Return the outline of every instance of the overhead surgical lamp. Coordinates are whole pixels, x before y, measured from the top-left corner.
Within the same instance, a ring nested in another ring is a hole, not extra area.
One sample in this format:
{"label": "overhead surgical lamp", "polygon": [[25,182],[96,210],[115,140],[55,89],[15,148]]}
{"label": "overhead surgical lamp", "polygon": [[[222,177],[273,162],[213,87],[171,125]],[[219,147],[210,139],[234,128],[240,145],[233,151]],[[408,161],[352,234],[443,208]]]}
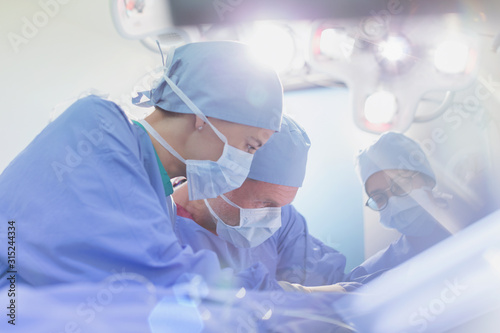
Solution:
{"label": "overhead surgical lamp", "polygon": [[378,46],[378,51],[381,57],[389,61],[395,62],[400,61],[409,56],[410,52],[409,44],[406,39],[401,36],[390,36],[388,39],[382,42]]}
{"label": "overhead surgical lamp", "polygon": [[446,41],[441,43],[436,47],[434,55],[434,64],[436,68],[441,72],[449,74],[459,74],[465,72],[467,68],[469,62],[470,52],[471,51],[468,45],[462,42],[456,41]]}
{"label": "overhead surgical lamp", "polygon": [[344,30],[340,29],[328,28],[321,31],[320,32],[317,49],[317,53],[334,60],[345,59],[349,59],[353,51],[355,39],[347,35]]}
{"label": "overhead surgical lamp", "polygon": [[[422,122],[434,119],[449,105],[455,91],[463,89],[473,82],[477,71],[475,51],[476,39],[460,29],[459,1],[423,2],[417,6],[410,0],[403,0],[389,6],[386,0],[313,0],[306,2],[294,0],[254,0],[250,1],[232,0],[203,1],[195,0],[110,0],[113,21],[118,32],[125,38],[139,40],[148,48],[157,52],[155,40],[159,40],[164,51],[182,44],[206,40],[239,40],[253,45],[256,56],[274,67],[279,73],[285,89],[303,88],[309,86],[342,83],[348,86],[354,121],[360,129],[375,133],[388,130],[405,132],[414,121]],[[435,91],[449,92],[435,112],[423,116],[415,115],[419,103],[426,94]]]}
{"label": "overhead surgical lamp", "polygon": [[410,69],[413,65],[415,60],[415,56],[409,41],[405,36],[393,34],[373,45],[373,51],[380,66],[384,71],[393,75],[399,75]]}
{"label": "overhead surgical lamp", "polygon": [[364,111],[365,116],[368,121],[373,124],[379,124],[383,125],[386,124],[390,124],[393,118],[397,111],[397,100],[395,96],[391,93],[386,91],[377,91],[366,98],[365,102]]}
{"label": "overhead surgical lamp", "polygon": [[285,25],[281,24],[266,22],[255,22],[242,41],[248,43],[252,48],[257,59],[271,66],[280,74],[290,68],[295,57],[296,51],[295,41],[290,28]]}
{"label": "overhead surgical lamp", "polygon": [[[306,40],[303,44],[307,45],[308,31],[309,25],[304,26],[300,21],[292,26],[283,21],[259,21],[247,20],[239,23],[229,24],[231,14],[236,14],[236,8],[223,7],[230,11],[225,13],[226,17],[215,24],[205,24],[214,20],[220,13],[220,8],[211,2],[205,2],[196,6],[191,6],[192,2],[184,2],[173,0],[111,0],[111,11],[114,23],[119,33],[125,38],[138,40],[151,51],[158,52],[157,39],[160,43],[161,49],[166,53],[170,48],[179,46],[186,43],[213,40],[232,40],[244,42],[251,46],[257,59],[273,67],[280,75],[285,88],[291,86],[298,87],[304,84],[311,85],[308,81],[299,77],[304,73],[304,45],[299,45],[296,30],[303,30]],[[258,6],[265,7],[266,1],[251,3]],[[193,19],[201,24],[191,25],[181,25],[185,23],[192,23]],[[228,5],[236,6],[236,2],[232,2]],[[317,0],[327,5],[327,1]]]}
{"label": "overhead surgical lamp", "polygon": [[[310,52],[308,58],[312,70],[327,74],[334,80],[345,82],[349,89],[351,105],[355,124],[363,130],[374,133],[380,133],[388,130],[405,132],[414,121],[423,122],[435,119],[449,106],[453,96],[452,92],[463,89],[474,82],[477,71],[477,61],[475,54],[477,40],[455,23],[460,21],[457,13],[437,16],[416,16],[409,19],[396,15],[387,20],[386,36],[367,34],[359,25],[366,20],[330,20],[317,22],[312,30]],[[443,101],[433,113],[422,116],[416,115],[417,107],[427,93],[436,91],[447,92]],[[348,56],[339,56],[342,47],[349,38],[355,41],[350,43]],[[337,43],[336,49],[332,43]]]}

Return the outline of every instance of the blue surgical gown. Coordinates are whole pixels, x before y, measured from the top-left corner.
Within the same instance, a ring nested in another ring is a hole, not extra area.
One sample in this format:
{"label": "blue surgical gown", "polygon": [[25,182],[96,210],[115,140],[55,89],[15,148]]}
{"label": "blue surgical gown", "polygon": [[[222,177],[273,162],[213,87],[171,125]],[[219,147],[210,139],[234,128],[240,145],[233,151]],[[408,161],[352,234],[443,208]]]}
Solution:
{"label": "blue surgical gown", "polygon": [[[77,101],[39,134],[8,166],[0,176],[0,240],[5,251],[0,251],[0,275],[7,270],[16,270],[18,282],[38,286],[72,282],[99,281],[115,273],[132,273],[142,275],[156,285],[172,286],[187,273],[201,275],[210,283],[219,283],[222,272],[215,253],[205,250],[195,252],[188,246],[181,246],[173,232],[171,216],[173,206],[168,207],[164,189],[153,146],[146,132],[131,122],[116,104],[93,95]],[[259,264],[240,274],[238,283],[249,288],[279,288],[274,280],[269,278],[263,265]],[[8,221],[15,221],[15,264],[8,267],[7,249]]]}
{"label": "blue surgical gown", "polygon": [[344,255],[324,244],[309,234],[304,217],[291,205],[282,207],[282,226],[268,240],[253,248],[238,248],[202,227],[188,217],[178,216],[174,228],[181,244],[191,246],[194,251],[201,251],[205,249],[209,249],[217,253],[222,267],[231,267],[236,271],[240,271],[259,262],[263,263],[273,278],[309,286],[313,286],[331,284],[343,281],[346,260]]}
{"label": "blue surgical gown", "polygon": [[361,282],[367,282],[375,276],[404,262],[412,258],[417,254],[422,252],[448,237],[452,234],[435,221],[429,221],[426,225],[428,229],[426,234],[421,236],[417,236],[401,235],[398,239],[394,241],[387,247],[381,250],[369,258],[359,266],[353,269],[349,275],[349,279]]}
{"label": "blue surgical gown", "polygon": [[302,215],[292,205],[282,206],[282,226],[274,235],[258,246],[253,248],[239,248],[225,241],[199,225],[186,214],[181,206],[178,211],[184,211],[176,220],[174,228],[176,234],[183,245],[192,247],[195,252],[209,249],[216,252],[223,267],[231,267],[236,271],[240,271],[259,262],[263,263],[274,279],[310,286],[315,286],[346,282],[352,282],[367,283],[389,269],[393,268],[448,236],[446,232],[435,232],[429,237],[418,237],[410,238],[403,236],[387,248],[381,251],[348,273],[344,273],[346,260],[344,255],[309,234],[306,221]]}

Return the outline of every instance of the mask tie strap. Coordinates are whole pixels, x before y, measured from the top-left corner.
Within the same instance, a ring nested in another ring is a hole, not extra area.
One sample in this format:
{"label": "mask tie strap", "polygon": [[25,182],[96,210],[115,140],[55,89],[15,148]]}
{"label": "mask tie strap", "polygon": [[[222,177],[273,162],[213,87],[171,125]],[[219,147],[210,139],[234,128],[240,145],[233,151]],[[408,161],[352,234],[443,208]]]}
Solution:
{"label": "mask tie strap", "polygon": [[223,194],[221,194],[220,197],[226,202],[230,205],[234,207],[239,209],[243,209],[243,208],[237,205],[231,201]]}
{"label": "mask tie strap", "polygon": [[193,112],[196,115],[209,124],[218,137],[225,143],[227,143],[227,139],[208,119],[201,111],[175,84],[167,75],[163,75],[165,80],[172,90]]}
{"label": "mask tie strap", "polygon": [[180,156],[181,155],[177,153],[160,135],[145,119],[138,121],[148,132],[150,134],[164,147],[173,155],[185,164],[187,164],[186,163],[185,159]]}
{"label": "mask tie strap", "polygon": [[201,111],[177,86],[167,75],[168,68],[170,67],[172,61],[175,48],[171,49],[167,58],[167,64],[165,64],[165,60],[160,44],[158,40],[156,40],[157,45],[162,58],[162,63],[164,67],[164,78],[166,82],[171,88],[174,93],[192,110],[194,114],[201,118],[204,121],[209,124],[218,137],[225,143],[227,144],[227,139],[208,119]]}
{"label": "mask tie strap", "polygon": [[215,223],[213,224],[217,225],[218,221],[222,222],[224,225],[230,228],[237,228],[240,226],[232,226],[227,224],[217,215],[208,202],[207,199],[203,199],[209,211],[212,215],[214,217],[218,220],[217,221],[213,221],[213,219],[211,220]]}

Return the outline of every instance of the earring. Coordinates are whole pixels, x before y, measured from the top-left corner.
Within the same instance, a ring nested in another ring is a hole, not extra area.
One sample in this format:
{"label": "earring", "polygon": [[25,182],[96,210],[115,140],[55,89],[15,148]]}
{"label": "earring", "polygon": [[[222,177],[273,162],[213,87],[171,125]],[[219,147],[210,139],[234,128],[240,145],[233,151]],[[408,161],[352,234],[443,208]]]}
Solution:
{"label": "earring", "polygon": [[198,129],[198,130],[202,130],[203,128],[203,126],[199,126]]}

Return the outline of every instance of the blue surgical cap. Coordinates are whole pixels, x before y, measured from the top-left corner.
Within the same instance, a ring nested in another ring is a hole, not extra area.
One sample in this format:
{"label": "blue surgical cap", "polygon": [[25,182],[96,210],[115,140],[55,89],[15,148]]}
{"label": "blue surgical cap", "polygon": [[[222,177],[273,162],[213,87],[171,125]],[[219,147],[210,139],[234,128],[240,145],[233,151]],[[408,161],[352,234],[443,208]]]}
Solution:
{"label": "blue surgical cap", "polygon": [[[279,131],[282,117],[283,89],[277,73],[273,70],[256,61],[248,45],[239,42],[227,41],[210,41],[186,44],[176,49],[168,57],[165,70],[168,77],[200,110],[206,116],[241,124]],[[150,92],[143,92],[133,99],[134,104],[141,106],[156,106],[164,110],[180,113],[193,114],[191,110],[174,92],[164,79],[160,80]],[[144,95],[151,101],[139,103],[140,99]]]}
{"label": "blue surgical cap", "polygon": [[380,136],[378,140],[373,144],[360,152],[356,160],[356,168],[363,184],[365,184],[369,177],[379,171],[393,169],[416,171],[428,176],[435,182],[435,175],[424,153],[419,144],[402,134],[393,132],[386,132]]}
{"label": "blue surgical cap", "polygon": [[287,115],[284,115],[282,124],[281,131],[273,134],[266,144],[255,153],[249,174],[247,177],[256,180],[281,185],[296,187],[301,187],[305,176],[308,151],[310,147],[310,141],[305,131],[300,125]]}

